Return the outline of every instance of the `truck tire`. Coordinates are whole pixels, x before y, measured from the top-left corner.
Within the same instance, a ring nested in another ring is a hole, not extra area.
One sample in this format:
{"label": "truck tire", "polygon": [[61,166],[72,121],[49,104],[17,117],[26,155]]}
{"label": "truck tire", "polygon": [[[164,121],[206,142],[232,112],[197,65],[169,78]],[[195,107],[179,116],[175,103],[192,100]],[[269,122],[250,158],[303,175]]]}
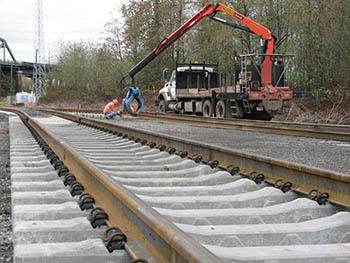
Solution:
{"label": "truck tire", "polygon": [[160,100],[159,104],[158,108],[159,106],[159,111],[162,113],[166,113],[168,110],[168,105],[166,101],[164,100]]}
{"label": "truck tire", "polygon": [[216,105],[215,114],[216,112],[216,117],[219,118],[225,118],[226,114],[226,106],[224,101],[223,100],[219,100]]}
{"label": "truck tire", "polygon": [[213,111],[212,107],[211,102],[210,100],[206,100],[203,105],[202,111],[203,115],[203,117],[211,117],[213,112]]}

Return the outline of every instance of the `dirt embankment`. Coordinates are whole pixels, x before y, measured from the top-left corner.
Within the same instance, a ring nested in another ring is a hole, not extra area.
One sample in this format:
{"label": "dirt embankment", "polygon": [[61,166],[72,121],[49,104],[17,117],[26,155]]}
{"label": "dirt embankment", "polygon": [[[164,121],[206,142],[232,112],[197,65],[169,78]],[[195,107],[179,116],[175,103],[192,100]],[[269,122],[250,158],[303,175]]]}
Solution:
{"label": "dirt embankment", "polygon": [[319,123],[330,124],[339,124],[350,125],[350,91],[346,91],[336,97],[323,96],[319,101],[316,108],[314,99],[300,100],[294,100],[290,108],[289,112],[277,116],[273,119],[279,121],[304,122],[314,122],[316,117]]}

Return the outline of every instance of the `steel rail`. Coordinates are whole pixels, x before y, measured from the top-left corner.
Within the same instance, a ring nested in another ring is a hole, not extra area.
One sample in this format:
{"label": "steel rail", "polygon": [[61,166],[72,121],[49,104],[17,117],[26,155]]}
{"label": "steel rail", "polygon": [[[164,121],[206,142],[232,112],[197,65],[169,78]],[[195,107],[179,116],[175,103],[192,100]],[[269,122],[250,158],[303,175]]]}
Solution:
{"label": "steel rail", "polygon": [[[232,177],[229,173],[216,168],[212,169],[207,165],[163,151],[164,147],[151,148],[153,144],[146,146],[141,142],[135,142],[133,138],[103,129],[87,126],[64,120],[58,117],[37,119],[43,125],[106,173],[119,182],[169,220],[219,257],[226,262],[234,262],[251,261],[259,253],[259,262],[271,260],[274,253],[281,263],[286,251],[294,252],[293,259],[289,258],[290,263],[298,259],[303,262],[312,255],[296,251],[301,249],[313,252],[315,262],[324,257],[327,251],[335,254],[327,261],[332,262],[347,254],[334,253],[337,249],[335,244],[344,243],[345,247],[349,247],[348,239],[343,236],[350,231],[346,224],[333,228],[328,228],[337,222],[334,217],[346,214],[349,223],[350,215],[348,209],[340,208],[330,204],[320,205],[294,192],[288,190],[288,184],[282,183],[276,184],[276,188],[264,183],[259,185],[241,175]],[[241,235],[232,236],[233,227],[240,232],[245,228],[251,229],[251,223],[259,225],[261,231],[270,230],[269,238],[260,232],[245,238]],[[255,193],[258,202],[253,203],[246,200],[239,205],[233,202],[232,198],[240,199],[241,195],[236,195],[233,185],[237,184],[236,191],[242,193],[248,190],[250,198]],[[293,235],[293,240],[290,239],[291,232],[276,236],[275,232],[281,224],[285,227],[287,222],[299,224]],[[265,191],[271,191],[279,195],[272,199],[261,192],[253,191],[261,188]],[[311,231],[303,222],[312,218],[308,224],[316,227]],[[297,245],[304,242],[315,246],[306,248]],[[215,238],[204,238],[204,232]],[[322,234],[317,230],[326,227],[328,232],[321,230]],[[317,244],[321,242],[328,245],[321,247]],[[321,216],[323,223],[315,219]],[[281,203],[275,207],[272,202]],[[332,214],[332,218],[326,217],[328,213]],[[281,244],[288,247],[274,247]],[[295,233],[302,229],[303,234]],[[223,254],[222,249],[231,255]],[[265,248],[256,248],[257,244]],[[304,209],[300,209],[301,203]],[[236,209],[240,205],[242,209]],[[245,174],[246,170],[240,173]]]}
{"label": "steel rail", "polygon": [[[241,120],[243,119],[221,119],[187,115],[169,114],[142,112],[134,117],[151,120],[156,120],[203,126],[230,129],[237,129],[245,131],[252,131],[269,133],[313,138],[343,141],[350,142],[350,125],[334,125],[326,124],[304,123],[283,122],[271,121]],[[101,110],[91,109],[60,109],[56,108],[52,110],[67,112],[101,113]]]}
{"label": "steel rail", "polygon": [[[124,231],[128,238],[126,249],[132,258],[147,258],[148,262],[171,262],[175,263],[196,262],[222,262],[219,258],[196,242],[150,207],[123,186],[102,173],[98,168],[64,142],[58,139],[40,124],[25,113],[18,110],[6,108],[0,108],[0,109],[10,111],[19,115],[23,121],[27,122],[45,141],[58,156],[63,160],[65,164],[83,185],[86,192],[92,195],[96,200],[96,205],[103,208],[109,216],[109,220],[111,224],[117,226]],[[70,115],[65,115],[49,111],[49,113],[60,115],[66,119],[76,120],[76,116]]]}
{"label": "steel rail", "polygon": [[265,177],[265,182],[273,184],[278,180],[281,180],[292,183],[292,190],[308,195],[311,191],[316,190],[329,193],[329,202],[347,207],[350,207],[350,175],[335,172],[284,161],[244,152],[193,141],[189,140],[128,127],[114,124],[109,122],[92,119],[61,112],[50,110],[43,110],[43,111],[69,120],[99,128],[117,132],[135,138],[152,142],[158,145],[163,145],[168,148],[174,148],[179,152],[188,152],[191,159],[201,155],[203,162],[208,163],[215,160],[219,162],[219,167],[228,170],[233,166],[238,167],[242,170],[248,171],[254,173],[262,173]]}

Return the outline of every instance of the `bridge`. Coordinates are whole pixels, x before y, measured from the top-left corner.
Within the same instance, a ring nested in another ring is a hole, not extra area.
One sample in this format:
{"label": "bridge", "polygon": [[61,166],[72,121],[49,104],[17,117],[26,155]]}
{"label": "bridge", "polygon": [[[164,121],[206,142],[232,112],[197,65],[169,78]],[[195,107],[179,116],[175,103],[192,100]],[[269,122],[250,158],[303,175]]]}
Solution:
{"label": "bridge", "polygon": [[0,61],[1,70],[3,74],[7,74],[11,75],[12,74],[16,75],[20,74],[27,77],[32,78],[33,76],[33,71],[34,63],[30,62],[6,62]]}
{"label": "bridge", "polygon": [[[10,81],[10,94],[12,95],[20,90],[21,82],[21,77],[24,76],[29,78],[33,78],[33,70],[35,63],[29,62],[20,62],[16,60],[10,48],[5,39],[0,37],[0,51],[3,50],[3,54],[2,59],[0,57],[0,96],[4,91],[3,82],[4,78],[9,77]],[[10,54],[11,60],[6,60],[6,51]],[[46,69],[50,68],[53,65],[45,64]]]}

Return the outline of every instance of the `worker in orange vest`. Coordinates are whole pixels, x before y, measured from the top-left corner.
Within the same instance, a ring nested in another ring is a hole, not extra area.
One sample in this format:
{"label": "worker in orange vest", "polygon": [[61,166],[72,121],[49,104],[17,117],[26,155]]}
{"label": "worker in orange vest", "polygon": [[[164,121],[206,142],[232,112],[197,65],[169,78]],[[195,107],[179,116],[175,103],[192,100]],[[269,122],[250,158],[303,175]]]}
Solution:
{"label": "worker in orange vest", "polygon": [[106,119],[110,119],[114,117],[114,116],[118,114],[118,112],[115,107],[117,104],[118,106],[118,101],[119,100],[115,99],[113,101],[108,103],[105,107],[103,111],[104,115],[105,113]]}

